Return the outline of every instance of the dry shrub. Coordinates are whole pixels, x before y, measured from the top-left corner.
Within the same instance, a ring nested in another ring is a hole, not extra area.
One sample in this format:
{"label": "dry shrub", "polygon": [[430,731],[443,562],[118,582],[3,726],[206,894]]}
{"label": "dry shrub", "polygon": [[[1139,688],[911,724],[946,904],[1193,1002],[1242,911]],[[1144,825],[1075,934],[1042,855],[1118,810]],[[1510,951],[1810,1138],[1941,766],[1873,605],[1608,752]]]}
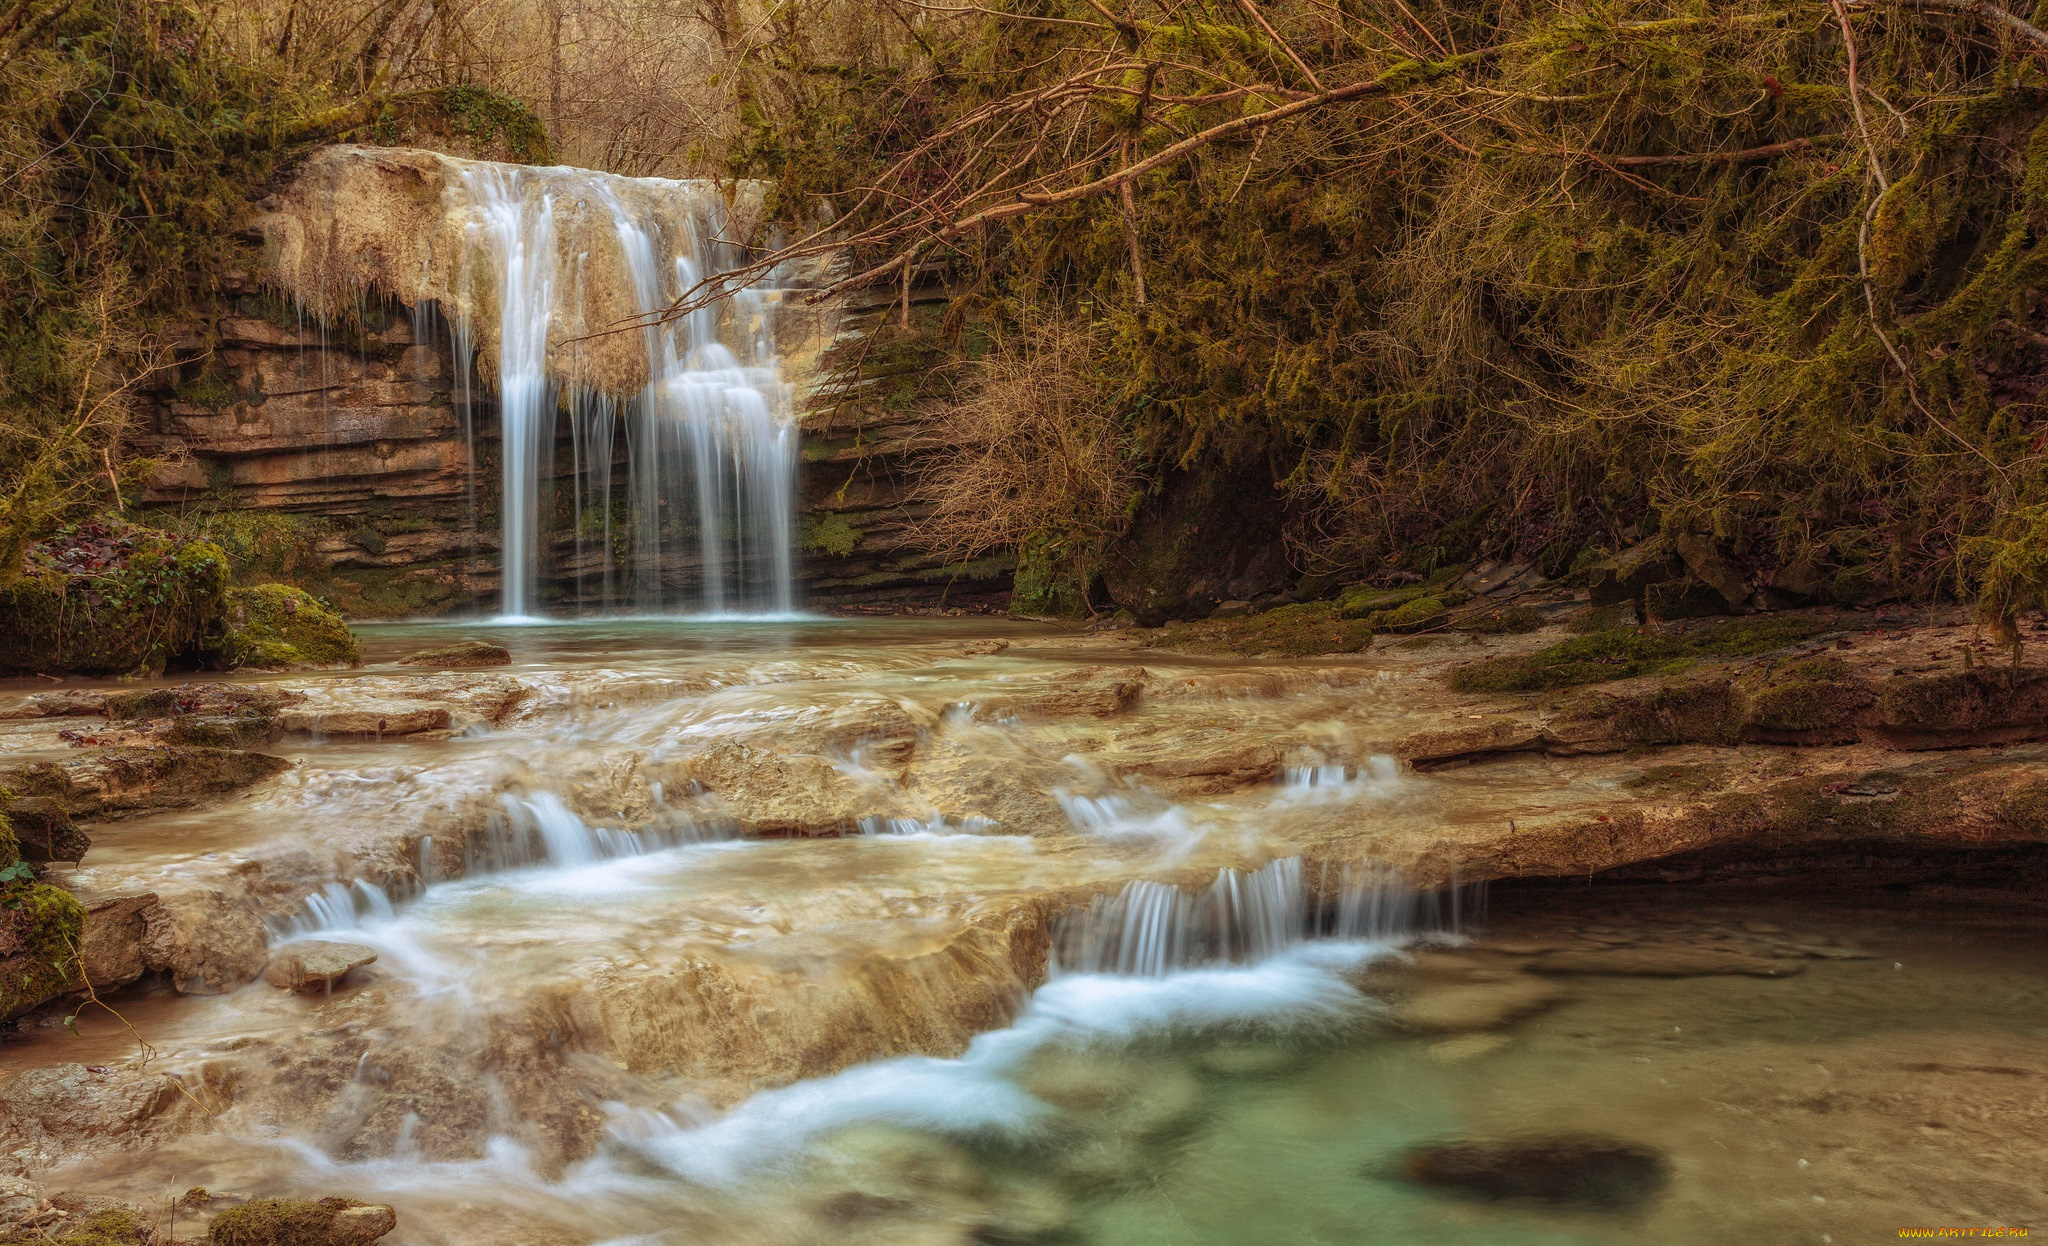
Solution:
{"label": "dry shrub", "polygon": [[944,556],[963,558],[1049,536],[1094,547],[1122,530],[1138,481],[1129,436],[1097,371],[1101,345],[1086,331],[1066,320],[1042,319],[1009,332],[976,367],[979,376],[965,397],[929,415],[924,431],[936,448],[921,458],[913,484],[913,498],[929,509],[911,533],[921,545]]}

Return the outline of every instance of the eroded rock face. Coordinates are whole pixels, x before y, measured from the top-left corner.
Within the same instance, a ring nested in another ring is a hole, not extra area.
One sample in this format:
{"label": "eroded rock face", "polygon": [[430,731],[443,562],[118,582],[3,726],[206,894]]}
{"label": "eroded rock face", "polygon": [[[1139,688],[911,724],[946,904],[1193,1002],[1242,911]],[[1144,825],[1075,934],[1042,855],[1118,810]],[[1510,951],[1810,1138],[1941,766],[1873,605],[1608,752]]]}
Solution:
{"label": "eroded rock face", "polygon": [[1145,686],[1149,673],[1141,666],[1089,666],[1052,674],[1020,677],[1009,687],[972,703],[975,716],[991,721],[1015,717],[1025,721],[1049,721],[1080,717],[1106,718],[1131,710]]}

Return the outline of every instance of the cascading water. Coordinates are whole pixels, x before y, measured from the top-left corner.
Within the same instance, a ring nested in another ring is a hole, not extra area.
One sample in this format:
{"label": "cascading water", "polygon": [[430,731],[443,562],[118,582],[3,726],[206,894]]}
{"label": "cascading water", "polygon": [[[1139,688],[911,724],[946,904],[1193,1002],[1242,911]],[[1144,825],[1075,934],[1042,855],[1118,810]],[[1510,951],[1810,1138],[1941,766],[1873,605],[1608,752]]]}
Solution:
{"label": "cascading water", "polygon": [[[449,214],[462,223],[455,301],[491,327],[502,423],[501,513],[504,615],[523,618],[541,609],[545,579],[574,579],[577,598],[651,611],[787,613],[794,607],[791,546],[797,435],[776,346],[771,305],[780,292],[749,287],[675,321],[660,322],[660,313],[704,277],[736,267],[741,251],[729,243],[724,200],[691,182],[616,177],[583,170],[460,162],[446,187]],[[631,394],[612,393],[583,358],[602,332],[639,340],[644,359]],[[558,489],[555,448],[565,419],[573,455],[564,490]],[[459,366],[479,325],[452,315]],[[560,575],[557,531],[566,526],[574,540],[568,575]],[[623,291],[630,320],[607,320],[598,306],[618,307]]]}

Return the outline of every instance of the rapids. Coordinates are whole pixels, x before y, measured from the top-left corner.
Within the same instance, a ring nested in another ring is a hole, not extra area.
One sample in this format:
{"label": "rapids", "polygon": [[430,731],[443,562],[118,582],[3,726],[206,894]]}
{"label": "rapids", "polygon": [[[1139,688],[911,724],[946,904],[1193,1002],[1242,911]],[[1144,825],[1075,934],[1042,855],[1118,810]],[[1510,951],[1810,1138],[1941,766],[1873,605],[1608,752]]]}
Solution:
{"label": "rapids", "polygon": [[[1049,629],[976,623],[617,621],[464,631],[507,642],[516,663],[484,676],[426,678],[387,663],[447,629],[366,626],[367,669],[288,681],[328,699],[439,695],[513,706],[405,741],[295,738],[295,769],[220,806],[104,825],[68,883],[88,897],[138,888],[255,906],[272,949],[310,938],[366,945],[378,959],[333,991],[293,994],[256,981],[221,994],[175,994],[158,979],[109,995],[128,1023],[86,1008],[71,1033],[53,1016],[4,1050],[26,1149],[14,1155],[42,1184],[155,1204],[197,1185],[221,1197],[343,1194],[397,1207],[399,1245],[702,1243],[1846,1242],[1932,1219],[2042,1215],[2037,1128],[2048,1016],[2034,919],[1845,897],[1824,905],[1745,891],[1473,889],[1440,870],[1447,840],[1611,792],[1632,763],[1597,759],[1565,777],[1544,759],[1417,776],[1384,755],[1393,736],[1443,717],[1435,689],[1374,658],[1255,664],[1144,653],[1146,698],[1126,712],[1124,655]],[[1618,1138],[1660,1157],[1658,1186],[1604,1203],[1479,1201],[1408,1179],[1412,1148],[1448,1139],[1560,1133]]]}

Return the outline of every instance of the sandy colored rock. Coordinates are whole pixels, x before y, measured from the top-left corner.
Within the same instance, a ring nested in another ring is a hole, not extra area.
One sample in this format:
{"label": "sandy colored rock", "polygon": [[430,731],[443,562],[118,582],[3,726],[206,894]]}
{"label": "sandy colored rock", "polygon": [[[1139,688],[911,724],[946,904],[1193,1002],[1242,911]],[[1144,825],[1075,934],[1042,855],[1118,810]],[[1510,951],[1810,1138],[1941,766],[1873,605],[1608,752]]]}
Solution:
{"label": "sandy colored rock", "polygon": [[918,813],[892,788],[851,775],[821,756],[778,753],[734,742],[717,745],[689,761],[687,771],[748,834],[772,837],[834,835],[859,831],[862,819],[914,816]]}
{"label": "sandy colored rock", "polygon": [[95,990],[104,991],[135,981],[147,970],[144,945],[148,914],[158,903],[156,895],[145,893],[108,897],[87,903],[80,941],[80,953],[86,978]]}
{"label": "sandy colored rock", "polygon": [[162,895],[156,905],[144,911],[143,959],[147,969],[170,972],[175,989],[184,994],[222,994],[256,978],[268,963],[267,932],[254,910],[211,890]]}
{"label": "sandy colored rock", "polygon": [[977,718],[996,721],[1012,717],[1029,722],[1090,717],[1105,718],[1126,712],[1135,704],[1149,677],[1145,668],[1137,666],[1108,667],[1088,666],[1051,674],[1020,677],[994,693],[976,700],[972,707]]}
{"label": "sandy colored rock", "polygon": [[288,711],[282,718],[284,730],[334,738],[339,737],[386,739],[449,728],[452,716],[448,706],[424,701],[401,700],[381,701],[370,700],[324,709],[308,709]]}
{"label": "sandy colored rock", "polygon": [[[159,1071],[138,1071],[124,1065],[105,1068],[75,1063],[28,1069],[0,1083],[0,1152],[26,1162],[32,1171],[50,1165],[63,1156],[141,1145],[166,1130],[187,1127],[204,1120],[204,1115],[173,1079]],[[203,1074],[190,1079],[190,1088],[203,1097],[208,1090]]]}
{"label": "sandy colored rock", "polygon": [[271,960],[264,972],[264,979],[269,985],[281,989],[302,992],[331,990],[353,971],[376,961],[376,950],[357,944],[314,940],[294,943],[286,946]]}
{"label": "sandy colored rock", "polygon": [[290,768],[291,763],[279,757],[233,749],[191,746],[150,746],[84,751],[66,759],[0,767],[0,786],[20,797],[45,797],[71,817],[82,821],[123,818],[194,805],[246,787]]}

